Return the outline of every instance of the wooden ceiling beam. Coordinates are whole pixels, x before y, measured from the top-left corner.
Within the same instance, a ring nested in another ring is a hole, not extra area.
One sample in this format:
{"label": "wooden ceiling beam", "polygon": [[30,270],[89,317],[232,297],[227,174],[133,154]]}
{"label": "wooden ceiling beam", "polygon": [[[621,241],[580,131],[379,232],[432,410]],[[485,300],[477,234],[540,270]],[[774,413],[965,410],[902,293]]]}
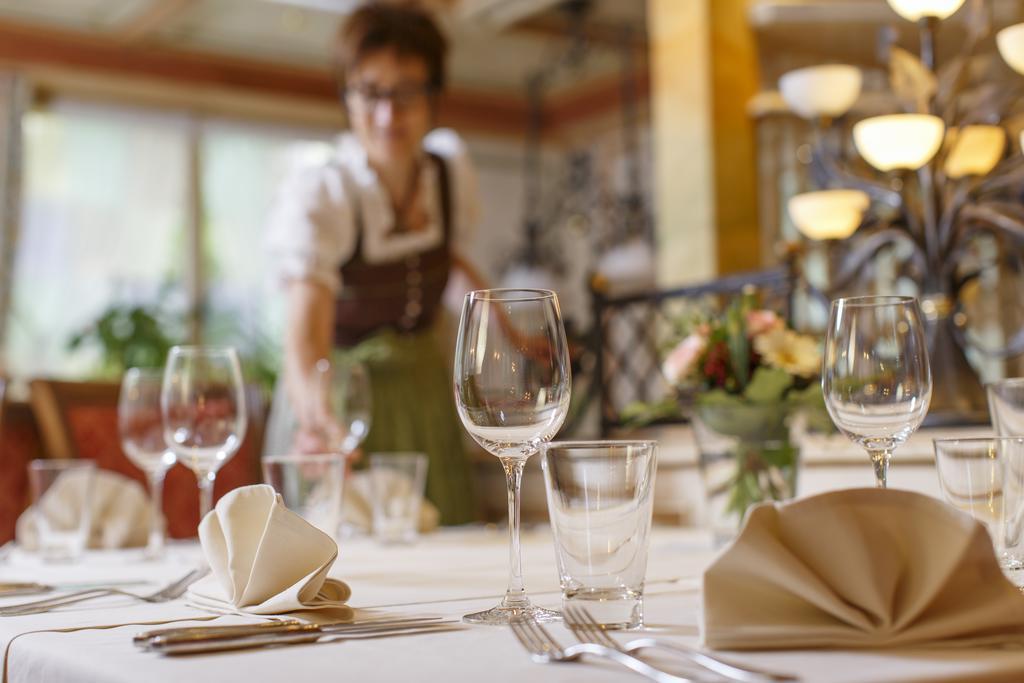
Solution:
{"label": "wooden ceiling beam", "polygon": [[114,40],[124,44],[134,44],[142,42],[153,35],[179,17],[196,4],[196,0],[152,0],[138,13],[116,28],[112,36]]}

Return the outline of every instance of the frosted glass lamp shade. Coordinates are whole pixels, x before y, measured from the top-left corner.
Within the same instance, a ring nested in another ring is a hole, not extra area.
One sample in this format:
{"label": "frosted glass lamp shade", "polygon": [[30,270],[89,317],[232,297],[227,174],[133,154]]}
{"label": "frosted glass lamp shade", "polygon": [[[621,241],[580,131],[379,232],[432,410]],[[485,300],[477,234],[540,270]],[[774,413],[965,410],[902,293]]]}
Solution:
{"label": "frosted glass lamp shade", "polygon": [[947,140],[951,146],[950,151],[946,159],[944,169],[947,177],[958,178],[971,175],[983,176],[989,173],[1002,157],[1006,146],[1006,135],[1001,127],[993,125],[971,125],[958,129],[950,129]]}
{"label": "frosted glass lamp shade", "polygon": [[894,114],[863,119],[853,126],[854,144],[863,158],[877,170],[886,171],[897,169],[916,170],[928,163],[940,149],[944,136],[944,124],[941,118],[932,115],[918,114]]}
{"label": "frosted glass lamp shade", "polygon": [[964,4],[965,0],[888,0],[889,5],[898,14],[905,19],[914,22],[926,17],[934,17],[940,19],[945,19],[953,14]]}
{"label": "frosted glass lamp shade", "polygon": [[1004,28],[997,33],[996,38],[998,49],[1004,60],[1018,73],[1024,74],[1024,22]]}
{"label": "frosted glass lamp shade", "polygon": [[861,71],[853,66],[838,64],[827,64],[799,69],[787,72],[779,79],[779,90],[790,109],[805,119],[814,119],[822,116],[837,117],[846,113],[853,105],[861,91],[862,79]]}
{"label": "frosted glass lamp shade", "polygon": [[858,228],[870,203],[868,195],[861,190],[838,189],[812,192],[795,195],[788,200],[787,207],[791,219],[799,231],[808,238],[815,240],[847,238]]}

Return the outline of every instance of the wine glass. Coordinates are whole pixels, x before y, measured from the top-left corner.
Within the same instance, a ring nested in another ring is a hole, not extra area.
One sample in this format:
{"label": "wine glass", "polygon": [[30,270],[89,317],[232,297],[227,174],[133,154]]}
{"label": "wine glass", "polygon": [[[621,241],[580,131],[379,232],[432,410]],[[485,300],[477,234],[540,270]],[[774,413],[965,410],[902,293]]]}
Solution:
{"label": "wine glass", "polygon": [[837,299],[832,304],[823,360],[822,387],[827,408],[834,423],[846,436],[866,449],[872,461],[878,487],[886,488],[889,461],[894,449],[916,431],[927,413],[932,391],[932,384],[925,333],[917,300],[911,297],[895,296],[867,296]]}
{"label": "wine glass", "polygon": [[369,374],[362,362],[354,361],[333,365],[326,359],[320,359],[314,366],[313,395],[323,401],[328,416],[335,421],[327,426],[325,437],[329,449],[347,456],[354,452],[366,438],[372,422],[372,396]]}
{"label": "wine glass", "polygon": [[508,490],[510,573],[506,594],[499,605],[483,612],[466,615],[463,620],[471,623],[507,624],[517,616],[530,616],[542,622],[561,618],[557,612],[533,606],[527,596],[523,585],[519,536],[520,484],[525,461],[556,435],[568,412],[571,384],[569,357],[557,296],[549,290],[498,289],[469,292],[464,300],[454,361],[454,388],[458,413],[466,429],[484,449],[499,458],[505,471]]}
{"label": "wine glass", "polygon": [[160,400],[164,423],[164,439],[180,460],[196,474],[200,493],[200,519],[212,509],[213,487],[217,471],[239,448],[246,431],[247,421],[240,364],[236,350],[230,347],[174,346],[169,353],[164,375]]}
{"label": "wine glass", "polygon": [[164,369],[160,368],[128,368],[122,380],[118,404],[118,424],[122,447],[129,460],[145,473],[149,485],[151,510],[148,540],[144,555],[148,559],[159,559],[163,554],[165,539],[165,528],[162,506],[163,483],[167,470],[176,463],[176,456],[168,447],[164,439],[160,400]]}

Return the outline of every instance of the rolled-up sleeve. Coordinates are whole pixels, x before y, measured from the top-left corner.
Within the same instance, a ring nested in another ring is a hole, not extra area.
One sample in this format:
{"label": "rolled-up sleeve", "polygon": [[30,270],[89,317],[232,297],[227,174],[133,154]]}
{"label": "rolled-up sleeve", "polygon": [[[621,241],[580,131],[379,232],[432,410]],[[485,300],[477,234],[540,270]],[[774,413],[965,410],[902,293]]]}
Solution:
{"label": "rolled-up sleeve", "polygon": [[351,257],[356,244],[355,207],[351,197],[347,195],[342,172],[336,165],[325,165],[319,167],[302,169],[291,174],[283,183],[272,205],[267,224],[267,247],[277,278],[282,281],[303,280],[318,282],[336,293],[341,286],[339,269],[342,263]]}

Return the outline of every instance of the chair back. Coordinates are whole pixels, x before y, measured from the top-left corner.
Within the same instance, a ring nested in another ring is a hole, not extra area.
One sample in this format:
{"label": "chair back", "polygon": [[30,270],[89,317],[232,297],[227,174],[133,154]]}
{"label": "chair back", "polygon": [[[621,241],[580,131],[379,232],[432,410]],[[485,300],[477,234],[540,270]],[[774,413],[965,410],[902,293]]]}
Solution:
{"label": "chair back", "polygon": [[[673,389],[661,373],[661,365],[668,346],[677,335],[677,322],[689,312],[724,310],[730,299],[753,287],[761,294],[764,305],[789,317],[793,290],[791,273],[784,268],[769,270],[732,275],[701,284],[665,290],[657,290],[620,296],[608,296],[597,286],[591,286],[596,354],[597,393],[600,401],[601,433],[603,437],[624,424],[622,416],[625,408],[635,402],[654,403],[672,394]],[[661,423],[682,422],[686,420],[681,414],[677,417],[660,419]]]}

